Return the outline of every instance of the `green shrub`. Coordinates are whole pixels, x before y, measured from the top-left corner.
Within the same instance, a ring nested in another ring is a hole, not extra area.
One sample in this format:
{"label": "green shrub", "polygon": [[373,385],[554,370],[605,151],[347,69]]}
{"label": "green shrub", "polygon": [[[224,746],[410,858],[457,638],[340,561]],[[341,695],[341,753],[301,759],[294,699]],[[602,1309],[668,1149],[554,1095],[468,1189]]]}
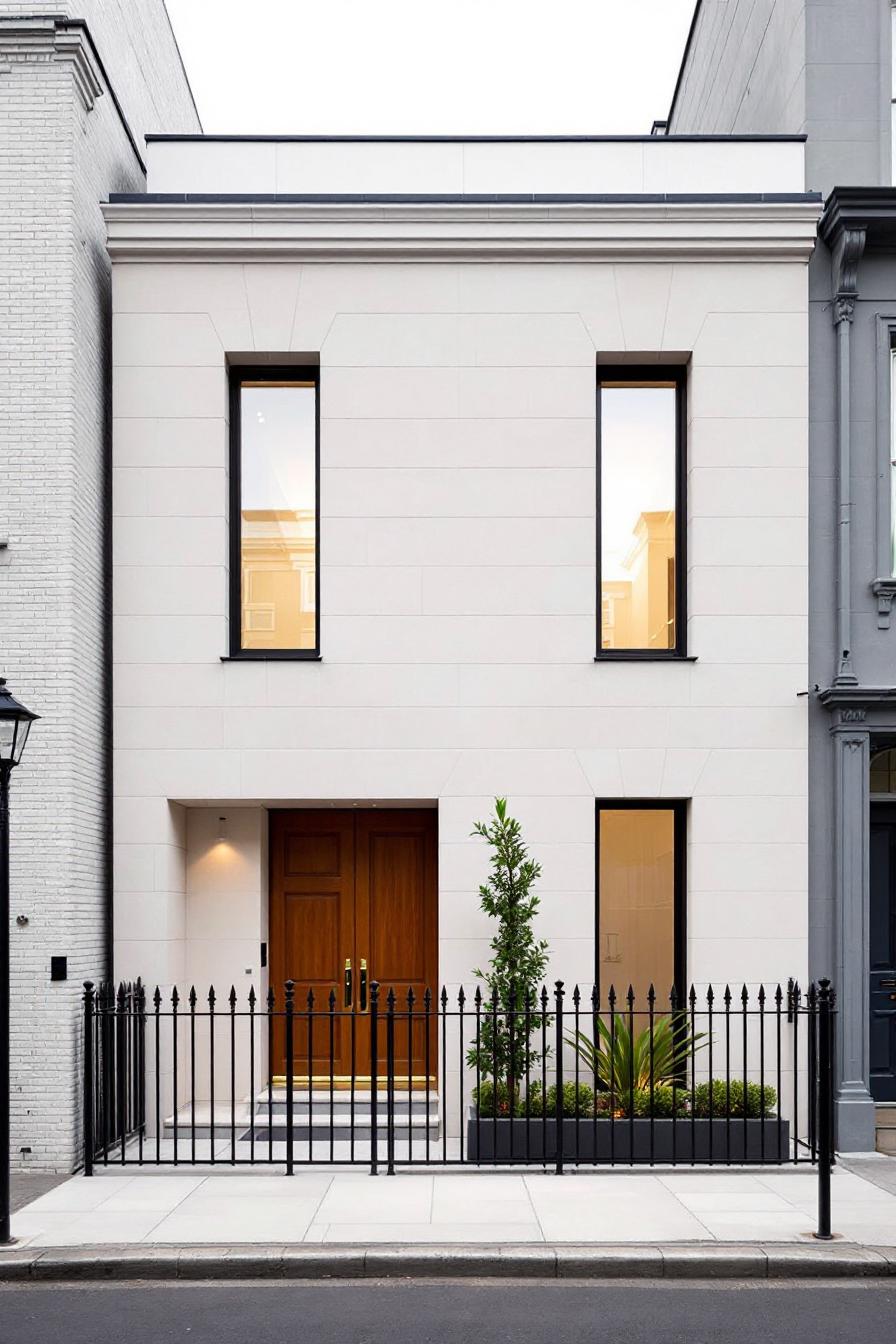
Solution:
{"label": "green shrub", "polygon": [[[568,1081],[563,1084],[563,1114],[565,1118],[588,1117],[594,1115],[595,1101],[593,1089],[589,1086],[580,1082],[578,1086],[578,1095],[575,1081]],[[550,1117],[556,1115],[557,1095],[557,1084],[552,1084],[547,1091],[547,1112]]]}
{"label": "green shrub", "polygon": [[520,1100],[518,1090],[515,1091],[512,1109],[509,1101],[507,1084],[500,1081],[496,1089],[493,1081],[484,1079],[474,1091],[473,1098],[480,1117],[495,1117],[497,1101],[497,1117],[506,1117],[512,1113],[519,1113],[519,1104]]}
{"label": "green shrub", "polygon": [[[556,1115],[557,1092],[556,1083],[549,1086],[545,1098],[540,1081],[534,1080],[530,1084],[527,1094],[521,1094],[520,1089],[515,1090],[512,1111],[509,1103],[506,1083],[500,1081],[497,1088],[497,1118],[508,1117],[512,1114],[517,1117],[541,1117],[545,1112],[549,1118]],[[575,1082],[570,1081],[563,1084],[563,1115],[568,1118],[593,1116],[595,1108],[595,1097],[592,1088],[579,1082],[577,1094]],[[473,1094],[480,1118],[493,1118],[495,1114],[495,1103],[496,1089],[492,1080],[483,1080]]]}
{"label": "green shrub", "polygon": [[[674,1089],[670,1085],[654,1086],[652,1097],[649,1089],[638,1089],[633,1095],[631,1112],[636,1117],[672,1118],[674,1114],[680,1116],[688,1114],[688,1097],[682,1089]],[[624,1105],[626,1115],[629,1114],[626,1097]]]}
{"label": "green shrub", "polygon": [[[493,1080],[483,1079],[478,1087],[473,1092],[473,1101],[477,1108],[480,1118],[493,1118],[495,1114],[495,1100],[496,1092]],[[542,1115],[542,1091],[540,1082],[533,1080],[530,1084],[528,1092],[528,1115]],[[511,1116],[511,1107],[508,1100],[508,1089],[505,1081],[498,1082],[497,1093],[497,1118],[507,1117]],[[524,1117],[527,1113],[526,1096],[522,1095],[519,1088],[514,1088],[512,1114],[517,1117]]]}
{"label": "green shrub", "polygon": [[[712,1114],[714,1118],[744,1117],[744,1085],[741,1079],[731,1079],[729,1084],[720,1078],[712,1082]],[[769,1084],[763,1085],[748,1081],[746,1089],[746,1118],[770,1117],[774,1115],[778,1099],[776,1089]],[[694,1091],[693,1114],[699,1118],[708,1118],[710,1114],[710,1084],[705,1082],[698,1085]]]}

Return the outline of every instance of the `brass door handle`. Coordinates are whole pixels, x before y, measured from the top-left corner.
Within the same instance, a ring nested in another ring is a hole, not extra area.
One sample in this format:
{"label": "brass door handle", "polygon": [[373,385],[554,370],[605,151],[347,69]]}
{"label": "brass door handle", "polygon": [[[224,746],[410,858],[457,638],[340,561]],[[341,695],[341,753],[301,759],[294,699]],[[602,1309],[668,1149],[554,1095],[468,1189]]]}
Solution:
{"label": "brass door handle", "polygon": [[351,1009],[353,994],[353,987],[352,964],[351,959],[347,958],[345,962],[344,977],[344,1006]]}
{"label": "brass door handle", "polygon": [[360,964],[360,1011],[366,1014],[368,1007],[368,978],[367,963],[365,959],[361,959]]}

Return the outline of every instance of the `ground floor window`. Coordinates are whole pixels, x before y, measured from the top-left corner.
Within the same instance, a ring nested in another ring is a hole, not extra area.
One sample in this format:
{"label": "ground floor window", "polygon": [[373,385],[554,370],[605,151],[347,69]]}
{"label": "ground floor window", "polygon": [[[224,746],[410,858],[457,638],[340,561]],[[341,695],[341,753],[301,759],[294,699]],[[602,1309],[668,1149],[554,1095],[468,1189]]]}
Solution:
{"label": "ground floor window", "polygon": [[603,999],[613,984],[620,1002],[632,985],[639,1007],[645,1007],[649,985],[654,984],[659,1005],[668,1005],[668,996],[674,985],[681,992],[684,974],[685,862],[685,802],[616,800],[597,802],[597,926],[595,979]]}

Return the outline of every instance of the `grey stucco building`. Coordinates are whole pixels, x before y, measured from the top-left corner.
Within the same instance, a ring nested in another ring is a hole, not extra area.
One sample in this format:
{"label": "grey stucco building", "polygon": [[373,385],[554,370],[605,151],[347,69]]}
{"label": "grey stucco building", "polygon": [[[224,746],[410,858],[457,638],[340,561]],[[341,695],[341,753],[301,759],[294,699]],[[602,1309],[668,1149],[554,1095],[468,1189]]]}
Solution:
{"label": "grey stucco building", "polygon": [[817,250],[810,265],[810,505],[809,692],[810,975],[832,975],[839,993],[837,1126],[841,1150],[896,1149],[896,757],[896,438],[893,391],[896,362],[896,190],[892,187],[892,0],[845,0],[835,5],[809,0],[704,0],[697,4],[668,120],[668,133],[802,133],[806,135],[806,186],[826,195]]}

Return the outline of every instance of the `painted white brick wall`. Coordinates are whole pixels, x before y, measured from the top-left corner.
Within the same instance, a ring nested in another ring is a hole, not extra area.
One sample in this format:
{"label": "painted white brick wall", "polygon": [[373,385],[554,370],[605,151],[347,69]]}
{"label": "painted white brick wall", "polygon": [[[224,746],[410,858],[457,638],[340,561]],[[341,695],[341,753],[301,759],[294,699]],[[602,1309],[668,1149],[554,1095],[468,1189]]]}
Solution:
{"label": "painted white brick wall", "polygon": [[[44,26],[24,50],[9,16],[34,12],[35,5],[0,4],[0,44],[7,67],[0,76],[0,332],[4,411],[0,421],[0,535],[10,543],[0,554],[0,670],[20,698],[41,715],[22,766],[13,777],[12,900],[12,1145],[14,1166],[68,1171],[79,1158],[77,1126],[80,1040],[80,984],[103,973],[103,595],[101,506],[109,388],[109,272],[100,202],[111,190],[143,190],[144,176],[107,90],[89,111],[77,88],[72,62],[59,58],[51,27]],[[79,4],[77,17],[90,13],[107,72],[121,97],[126,76],[132,112],[168,129],[194,130],[196,121],[179,62],[172,77],[173,44],[163,4],[146,1],[128,8],[129,36],[119,4]],[[52,954],[68,955],[68,982],[51,985],[48,966]],[[130,41],[158,47],[156,67],[127,53]],[[161,70],[153,90],[144,82]]]}

